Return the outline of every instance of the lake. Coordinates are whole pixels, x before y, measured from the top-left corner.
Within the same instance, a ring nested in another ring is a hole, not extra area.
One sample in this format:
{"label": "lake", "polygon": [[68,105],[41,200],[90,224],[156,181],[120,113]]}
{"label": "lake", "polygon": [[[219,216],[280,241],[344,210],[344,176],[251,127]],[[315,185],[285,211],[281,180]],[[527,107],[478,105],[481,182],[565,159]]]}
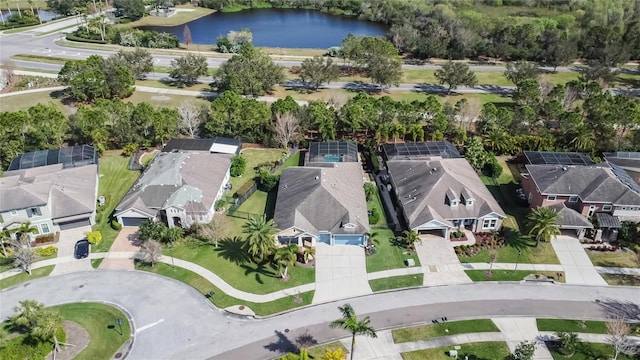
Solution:
{"label": "lake", "polygon": [[[48,21],[60,16],[58,14],[45,10],[38,10],[37,12],[39,15],[42,21]],[[10,14],[8,10],[2,10],[1,13],[5,20],[11,15],[8,14]],[[13,10],[12,9],[11,14],[18,14],[18,10]],[[22,10],[26,10],[23,7]]]}
{"label": "lake", "polygon": [[[339,46],[342,39],[350,33],[366,36],[383,36],[388,29],[385,25],[342,16],[335,16],[315,11],[291,9],[255,9],[231,13],[214,13],[192,21],[188,23],[193,43],[202,44],[215,44],[217,36],[223,36],[232,30],[250,29],[253,35],[253,42],[255,46],[289,48],[313,48],[324,49],[334,46]],[[168,32],[177,35],[183,43],[184,25],[169,27],[143,27],[142,29]]]}

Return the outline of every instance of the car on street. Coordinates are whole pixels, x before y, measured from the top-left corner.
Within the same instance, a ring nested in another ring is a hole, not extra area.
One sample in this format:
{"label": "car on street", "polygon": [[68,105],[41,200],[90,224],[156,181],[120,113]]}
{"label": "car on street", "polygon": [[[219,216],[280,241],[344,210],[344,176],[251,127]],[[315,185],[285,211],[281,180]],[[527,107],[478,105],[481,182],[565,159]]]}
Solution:
{"label": "car on street", "polygon": [[84,239],[79,241],[75,244],[74,258],[78,259],[82,259],[88,257],[89,253],[90,244],[88,240]]}

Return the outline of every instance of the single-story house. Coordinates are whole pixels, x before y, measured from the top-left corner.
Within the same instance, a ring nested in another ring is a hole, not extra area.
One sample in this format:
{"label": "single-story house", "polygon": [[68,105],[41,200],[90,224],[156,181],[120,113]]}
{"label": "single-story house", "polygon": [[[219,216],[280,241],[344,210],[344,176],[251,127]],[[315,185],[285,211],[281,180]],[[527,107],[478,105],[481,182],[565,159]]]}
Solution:
{"label": "single-story house", "polygon": [[214,139],[173,139],[155,157],[136,182],[117,206],[114,215],[122,226],[138,226],[148,219],[161,221],[170,227],[178,226],[186,228],[196,223],[209,223],[215,214],[215,202],[222,197],[230,176],[229,171],[232,157],[239,152],[240,142],[234,139],[216,138]]}
{"label": "single-story house", "polygon": [[276,235],[277,243],[282,244],[294,243],[303,246],[315,246],[317,242],[333,245],[366,245],[369,229],[367,205],[363,187],[364,183],[362,167],[358,160],[357,153],[337,153],[332,156],[325,154],[316,154],[311,156],[320,156],[313,163],[303,167],[290,167],[282,171],[277,196],[274,221],[281,231]]}
{"label": "single-story house", "polygon": [[0,179],[0,229],[14,229],[28,221],[37,229],[37,234],[49,234],[64,230],[93,225],[95,220],[98,185],[98,158],[95,148],[85,145],[66,148],[39,151],[23,154],[13,159],[9,168]]}
{"label": "single-story house", "polygon": [[394,154],[385,144],[386,164],[394,197],[407,228],[422,234],[434,234],[448,238],[450,233],[464,228],[474,232],[487,232],[499,230],[506,215],[469,163],[444,142],[438,146],[429,147],[427,141],[424,146],[409,146],[413,148],[423,149],[416,153]]}

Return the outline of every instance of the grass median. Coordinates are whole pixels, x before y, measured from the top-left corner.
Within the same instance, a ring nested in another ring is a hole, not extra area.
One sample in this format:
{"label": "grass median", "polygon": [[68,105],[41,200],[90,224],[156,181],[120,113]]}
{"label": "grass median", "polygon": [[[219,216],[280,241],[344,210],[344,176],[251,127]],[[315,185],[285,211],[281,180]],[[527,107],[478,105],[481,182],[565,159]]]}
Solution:
{"label": "grass median", "polygon": [[584,333],[607,334],[607,329],[606,322],[602,321],[577,320],[563,319],[537,319],[536,322],[539,331],[552,331],[557,332],[561,331],[566,332]]}
{"label": "grass median", "polygon": [[410,275],[406,275],[370,280],[369,283],[371,288],[373,292],[388,290],[422,286],[423,284],[424,274],[412,274]]}
{"label": "grass median", "polygon": [[464,270],[470,279],[476,282],[483,281],[521,281],[530,275],[541,275],[539,276],[550,278],[557,282],[565,282],[564,272],[541,271],[519,270],[492,270],[490,274],[488,270]]}
{"label": "grass median", "polygon": [[[464,359],[468,357],[468,359],[505,359],[509,356],[510,352],[505,342],[480,342],[478,343],[474,343],[462,344],[457,352],[457,359]],[[401,355],[403,360],[423,360],[427,359],[432,360],[439,360],[452,359],[448,351],[453,350],[453,346],[446,346],[444,347],[436,348],[402,353]]]}
{"label": "grass median", "polygon": [[492,320],[488,319],[477,319],[475,320],[466,320],[446,322],[446,323],[431,324],[392,330],[392,336],[395,343],[399,343],[412,342],[434,338],[469,333],[492,332],[499,332],[499,330]]}
{"label": "grass median", "polygon": [[22,272],[16,275],[11,276],[4,279],[0,280],[0,290],[6,289],[22,283],[23,283],[43,277],[47,276],[51,273],[55,266],[55,265],[48,266],[32,270],[32,274],[30,276],[27,272]]}

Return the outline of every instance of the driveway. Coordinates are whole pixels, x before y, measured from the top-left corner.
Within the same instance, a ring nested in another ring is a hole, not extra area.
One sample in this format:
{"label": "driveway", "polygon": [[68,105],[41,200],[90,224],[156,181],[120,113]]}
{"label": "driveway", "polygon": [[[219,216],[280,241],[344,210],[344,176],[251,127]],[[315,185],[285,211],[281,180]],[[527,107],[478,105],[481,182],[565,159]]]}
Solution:
{"label": "driveway", "polygon": [[421,235],[422,242],[416,245],[416,251],[421,264],[424,269],[424,286],[432,286],[471,283],[471,279],[467,276],[463,269],[450,241],[442,237],[431,235]]}
{"label": "driveway", "polygon": [[560,235],[550,241],[558,258],[565,272],[565,280],[567,284],[603,285],[607,285],[606,281],[600,276],[585,252],[583,247],[577,238],[564,235]]}
{"label": "driveway", "polygon": [[316,246],[315,262],[316,288],[312,303],[322,303],[330,301],[343,299],[373,293],[368,282],[364,249],[358,246],[348,245],[331,246],[326,244],[321,243]]}
{"label": "driveway", "polygon": [[138,227],[131,227],[127,226],[122,228],[118,234],[107,255],[100,265],[99,269],[126,270],[135,270],[134,266],[133,259],[128,256],[123,258],[119,253],[124,253],[139,252]]}
{"label": "driveway", "polygon": [[[57,243],[58,251],[57,258],[74,258],[75,242],[86,238],[86,234],[92,230],[90,226],[85,226],[72,229],[60,231],[59,243]],[[56,275],[73,272],[94,270],[91,265],[91,261],[88,257],[84,259],[74,259],[73,261],[65,262],[57,264],[51,274],[52,275]]]}

